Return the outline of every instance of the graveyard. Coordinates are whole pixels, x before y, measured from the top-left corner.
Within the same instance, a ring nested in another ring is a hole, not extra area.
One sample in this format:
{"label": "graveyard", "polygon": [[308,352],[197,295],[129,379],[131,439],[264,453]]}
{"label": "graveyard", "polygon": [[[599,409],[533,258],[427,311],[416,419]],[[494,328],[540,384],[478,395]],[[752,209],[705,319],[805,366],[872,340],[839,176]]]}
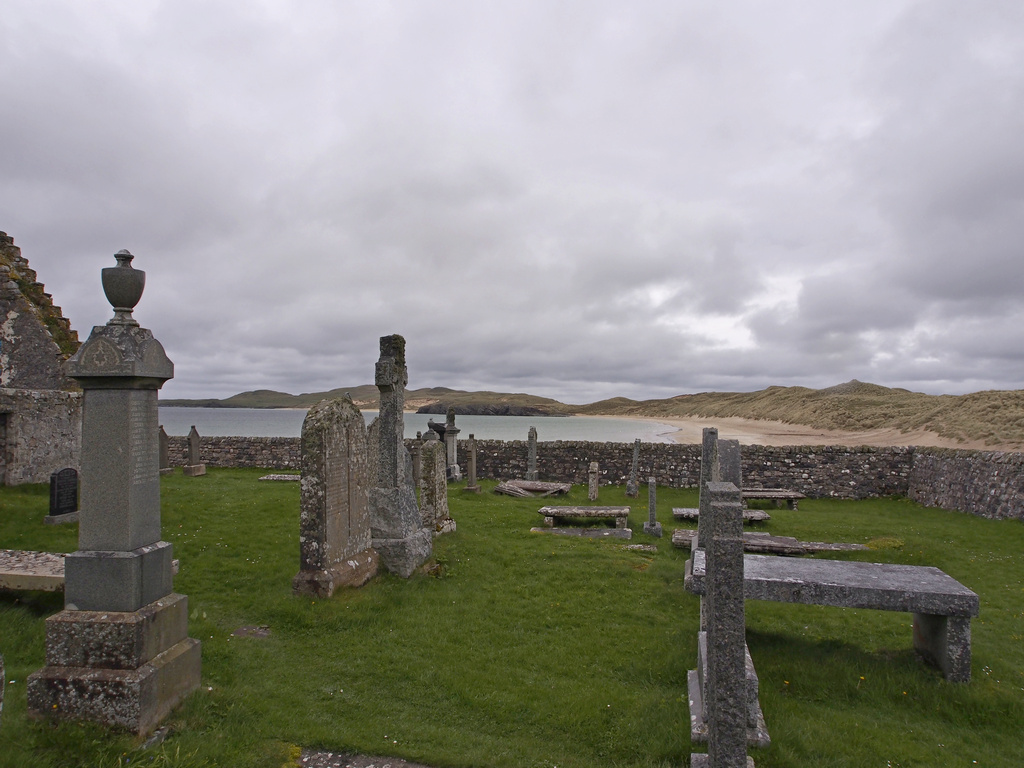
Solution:
{"label": "graveyard", "polygon": [[[25,677],[44,666],[44,619],[64,607],[60,592],[0,593],[0,623],[7,683],[0,729],[0,766],[235,765],[292,766],[303,748],[399,757],[435,766],[681,766],[703,748],[690,744],[686,678],[695,666],[699,600],[682,587],[688,551],[642,533],[648,510],[620,486],[601,486],[598,504],[631,507],[632,541],[582,539],[530,533],[546,500],[493,494],[494,481],[481,480],[482,494],[460,493],[461,483],[450,484],[449,507],[458,530],[435,539],[432,558],[407,580],[385,572],[358,589],[337,590],[329,599],[292,593],[299,560],[299,483],[260,482],[261,469],[210,469],[204,477],[186,477],[180,470],[161,478],[163,531],[181,565],[173,587],[189,597],[189,635],[203,642],[201,686],[163,722],[171,731],[164,742],[142,750],[145,740],[98,724],[33,721],[26,716]],[[1018,521],[981,519],[896,499],[857,501],[807,499],[795,510],[771,508],[771,521],[758,527],[808,540],[865,543],[870,549],[840,554],[851,561],[937,566],[969,586],[981,599],[981,615],[973,621],[973,675],[969,685],[950,683],[917,656],[909,643],[910,616],[903,613],[751,601],[746,604],[747,642],[760,679],[760,699],[772,740],[770,747],[750,750],[758,766],[850,765],[1010,765],[1024,759],[1019,727],[1024,718],[1024,566],[1020,561],[1024,530]],[[50,489],[40,484],[0,488],[0,539],[7,548],[67,553],[76,549],[76,525],[45,525]],[[672,507],[697,507],[697,490],[659,487],[658,520],[668,530],[697,526],[673,520]],[[558,503],[588,505],[586,486],[577,484]]]}

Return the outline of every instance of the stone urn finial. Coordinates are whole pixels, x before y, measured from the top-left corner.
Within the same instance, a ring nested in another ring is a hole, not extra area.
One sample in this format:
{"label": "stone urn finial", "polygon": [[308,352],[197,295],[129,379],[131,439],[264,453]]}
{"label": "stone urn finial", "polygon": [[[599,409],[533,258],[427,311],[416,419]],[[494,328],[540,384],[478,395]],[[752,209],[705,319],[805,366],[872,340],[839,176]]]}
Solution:
{"label": "stone urn finial", "polygon": [[132,317],[133,309],[140,299],[145,285],[145,272],[134,268],[130,265],[134,257],[128,250],[121,250],[114,255],[118,266],[102,269],[102,283],[105,294],[115,313],[107,325],[121,325],[138,326],[138,322]]}

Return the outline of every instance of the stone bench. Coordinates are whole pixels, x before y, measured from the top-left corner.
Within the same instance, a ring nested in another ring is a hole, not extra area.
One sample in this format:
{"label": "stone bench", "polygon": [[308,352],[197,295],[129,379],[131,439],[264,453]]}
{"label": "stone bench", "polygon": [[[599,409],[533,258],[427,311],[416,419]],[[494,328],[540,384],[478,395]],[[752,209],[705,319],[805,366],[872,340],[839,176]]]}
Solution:
{"label": "stone bench", "polygon": [[[941,670],[950,682],[969,682],[971,674],[970,620],[979,614],[979,598],[975,593],[936,567],[813,559],[802,560],[762,555],[744,554],[744,595],[746,599],[907,612],[913,614],[913,643],[916,651]],[[685,585],[688,591],[701,596],[704,591],[705,552],[698,548],[687,563]]]}
{"label": "stone bench", "polygon": [[777,507],[781,507],[782,503],[785,502],[788,508],[794,510],[798,509],[798,501],[807,498],[803,493],[784,489],[772,488],[744,488],[741,492],[741,497],[744,502],[751,500],[773,501]]}
{"label": "stone bench", "polygon": [[557,521],[577,520],[584,520],[591,519],[604,521],[613,520],[616,528],[625,529],[628,525],[628,516],[631,508],[627,506],[546,506],[537,511],[544,516],[544,523],[549,526],[554,526]]}

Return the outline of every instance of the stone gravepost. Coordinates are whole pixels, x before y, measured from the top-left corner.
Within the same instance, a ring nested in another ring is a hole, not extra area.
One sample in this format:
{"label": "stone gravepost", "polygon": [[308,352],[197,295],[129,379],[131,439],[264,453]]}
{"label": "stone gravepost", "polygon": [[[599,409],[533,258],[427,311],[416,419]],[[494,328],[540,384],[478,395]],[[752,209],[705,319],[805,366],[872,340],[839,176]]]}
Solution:
{"label": "stone gravepost", "polygon": [[533,481],[537,481],[539,478],[537,466],[537,440],[538,436],[536,428],[531,426],[528,433],[528,451],[526,480]]}
{"label": "stone gravepost", "polygon": [[467,484],[463,489],[463,491],[480,494],[481,489],[477,481],[477,448],[474,434],[470,434],[469,438],[468,479]]}
{"label": "stone gravepost", "polygon": [[170,466],[169,455],[169,439],[167,434],[162,425],[159,428],[158,438],[159,442],[159,471],[161,475],[172,474],[174,469]]}
{"label": "stone gravepost", "polygon": [[447,409],[444,439],[446,450],[447,480],[456,482],[462,480],[461,469],[458,463],[457,442],[457,436],[461,430],[455,426],[455,410],[453,406]]}
{"label": "stone gravepost", "polygon": [[[696,539],[693,543],[693,547],[704,547],[702,538],[705,534],[709,523],[705,507],[707,502],[705,491],[706,484],[713,481],[717,482],[720,476],[718,461],[718,429],[712,428],[703,428],[702,437],[702,448],[699,478],[699,501],[698,530]],[[701,628],[704,628],[702,620]]]}
{"label": "stone gravepost", "polygon": [[79,473],[73,468],[68,467],[52,473],[50,477],[50,503],[48,515],[43,519],[46,524],[58,524],[66,522],[74,522],[78,520],[79,498]]}
{"label": "stone gravepost", "polygon": [[358,408],[348,398],[322,401],[309,410],[303,422],[301,440],[300,570],[293,580],[293,592],[328,597],[339,587],[363,585],[377,573],[379,557],[372,548],[368,501],[369,479],[365,422]]}
{"label": "stone gravepost", "polygon": [[590,463],[588,477],[588,498],[590,501],[594,501],[598,500],[599,477],[599,467],[598,462],[594,461]]}
{"label": "stone gravepost", "polygon": [[183,473],[188,476],[201,476],[206,474],[206,465],[200,461],[200,436],[195,426],[192,425],[187,439],[188,443],[188,454],[187,463],[183,468]]}
{"label": "stone gravepost", "polygon": [[746,676],[744,581],[741,502],[739,489],[731,483],[709,482],[701,490],[702,498],[706,497],[710,523],[707,527],[705,549],[706,556],[705,599],[707,606],[706,666],[707,676],[703,686],[704,708],[708,725],[708,755],[691,755],[691,765],[714,768],[745,768],[750,764],[746,753],[747,739],[748,699]]}
{"label": "stone gravepost", "polygon": [[649,515],[649,520],[644,523],[644,533],[657,537],[662,537],[663,531],[661,524],[656,520],[657,493],[656,481],[654,477],[650,477],[648,481],[648,493],[649,499],[648,503]]}
{"label": "stone gravepost", "polygon": [[376,481],[370,492],[370,509],[373,546],[380,555],[382,566],[405,579],[432,555],[432,533],[423,527],[413,485],[411,457],[403,443],[404,429],[403,413],[407,371],[405,361],[405,339],[399,335],[380,337],[380,357],[375,368],[375,379],[380,395],[379,415],[375,422],[378,442],[376,453]]}
{"label": "stone gravepost", "polygon": [[636,498],[639,492],[638,487],[638,466],[640,445],[641,441],[638,437],[634,442],[631,467],[630,473],[627,482],[625,495],[630,498]]}
{"label": "stone gravepost", "polygon": [[437,535],[456,530],[456,523],[450,516],[447,493],[446,460],[446,447],[437,440],[425,441],[423,448],[422,477],[420,487],[420,509],[423,526]]}
{"label": "stone gravepost", "polygon": [[106,326],[94,327],[89,338],[67,364],[67,371],[83,388],[81,500],[78,549],[65,558],[65,609],[46,620],[46,667],[29,676],[27,688],[28,709],[32,715],[97,721],[144,734],[154,729],[163,717],[200,683],[200,643],[187,637],[187,598],[172,591],[172,546],[161,539],[157,433],[158,389],[173,376],[173,365],[150,331],[139,327],[131,314],[142,293],[145,273],[131,269],[132,254],[122,250],[116,255],[118,267],[103,269],[103,288],[116,313]]}

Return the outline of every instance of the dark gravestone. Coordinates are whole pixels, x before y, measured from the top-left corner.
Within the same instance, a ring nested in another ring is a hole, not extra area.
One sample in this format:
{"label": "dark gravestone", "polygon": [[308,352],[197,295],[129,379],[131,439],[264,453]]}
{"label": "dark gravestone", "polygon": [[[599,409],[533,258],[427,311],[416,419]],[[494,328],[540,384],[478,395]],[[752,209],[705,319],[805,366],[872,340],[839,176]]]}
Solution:
{"label": "dark gravestone", "polygon": [[77,513],[79,508],[79,491],[78,472],[73,468],[65,468],[50,474],[50,500],[49,513],[45,521],[50,524],[76,521],[78,517]]}

